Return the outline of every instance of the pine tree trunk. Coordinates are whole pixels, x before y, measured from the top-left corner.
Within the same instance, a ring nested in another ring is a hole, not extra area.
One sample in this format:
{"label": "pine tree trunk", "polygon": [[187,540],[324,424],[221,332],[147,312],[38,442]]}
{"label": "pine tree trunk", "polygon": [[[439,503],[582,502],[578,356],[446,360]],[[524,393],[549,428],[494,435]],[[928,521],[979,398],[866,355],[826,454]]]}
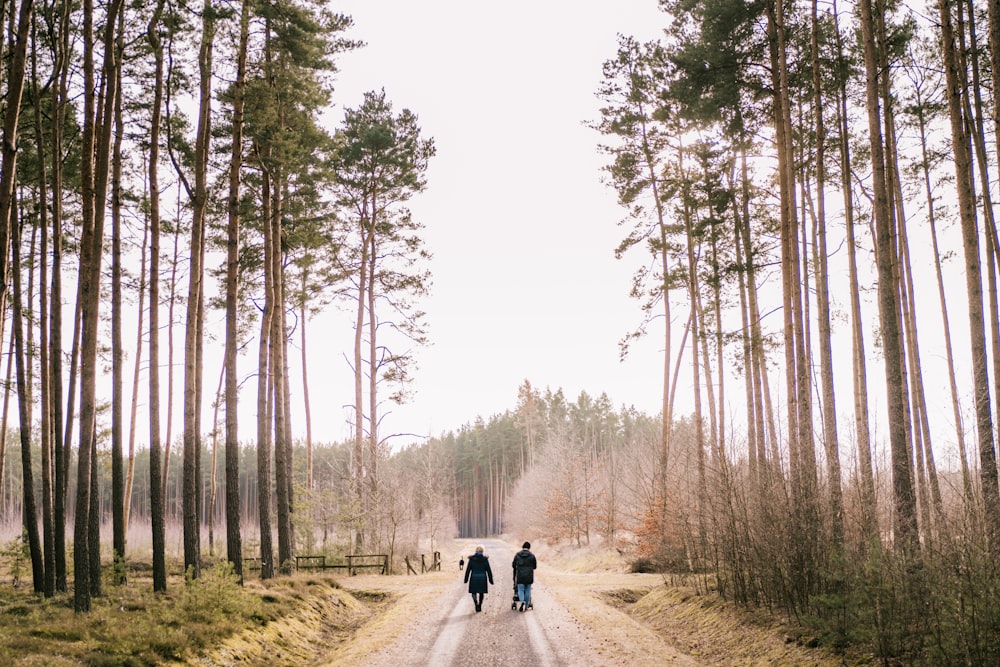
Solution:
{"label": "pine tree trunk", "polygon": [[242,0],[241,5],[240,33],[237,57],[237,74],[233,89],[232,116],[232,145],[229,172],[226,278],[226,341],[224,362],[225,374],[226,433],[225,438],[227,557],[239,579],[243,582],[241,527],[240,522],[239,465],[237,353],[238,342],[238,308],[240,212],[240,175],[243,163],[243,135],[249,19],[249,0]]}
{"label": "pine tree trunk", "polygon": [[760,325],[761,320],[757,298],[757,285],[755,261],[750,225],[750,181],[747,160],[746,146],[741,146],[740,154],[741,172],[742,213],[740,229],[742,245],[746,259],[747,285],[747,295],[750,325],[751,361],[750,365],[752,376],[759,443],[758,460],[763,464],[769,456],[767,442],[771,444],[770,457],[775,470],[780,470],[780,459],[777,449],[777,433],[769,396],[769,385],[765,353],[763,345],[764,337]]}
{"label": "pine tree trunk", "polygon": [[26,76],[27,46],[33,8],[33,0],[21,0],[14,42],[9,55],[5,94],[6,108],[3,118],[3,141],[0,153],[0,222],[0,278],[4,283],[5,290],[9,273],[8,264],[11,247],[12,226],[18,223],[13,215],[16,172],[18,125],[21,108],[21,102]]}
{"label": "pine tree trunk", "polygon": [[[93,30],[93,0],[83,0],[84,117],[82,133],[81,186],[83,210],[77,309],[80,313],[82,338],[81,349],[80,444],[79,448],[74,529],[74,610],[79,613],[89,612],[91,601],[90,593],[89,526],[91,459],[90,437],[93,431],[91,427],[94,418],[96,381],[94,370],[96,351],[95,335],[83,334],[92,328],[96,330],[96,305],[100,299],[90,297],[91,292],[97,292],[100,273],[93,265],[99,266],[99,254],[95,257],[95,244],[99,252],[100,244],[95,243],[94,166],[95,124]],[[94,350],[93,357],[86,353],[91,346]]]}
{"label": "pine tree trunk", "polygon": [[12,205],[10,210],[12,215],[11,236],[13,288],[12,292],[13,318],[12,332],[15,342],[16,372],[16,383],[18,396],[22,486],[22,525],[27,536],[32,569],[33,589],[35,593],[43,593],[45,589],[44,561],[38,527],[38,512],[35,497],[31,436],[32,430],[31,399],[26,380],[28,363],[24,338],[24,321],[22,304],[20,222],[17,218],[18,206]]}
{"label": "pine tree trunk", "polygon": [[[45,597],[52,597],[55,592],[55,539],[53,477],[53,444],[50,372],[48,281],[49,233],[48,206],[39,206],[38,227],[41,233],[39,260],[39,328],[40,344],[39,348],[40,422],[39,436],[42,468],[42,511],[43,573],[43,590]],[[46,202],[48,198],[48,189],[41,110],[37,62],[37,24],[33,17],[32,26],[32,40],[33,46],[31,54],[34,117],[36,149],[38,153],[38,202]],[[0,462],[0,484],[3,478]]]}
{"label": "pine tree trunk", "polygon": [[[966,117],[975,120],[968,128],[971,134],[980,180],[984,232],[986,240],[987,269],[990,327],[990,338],[994,378],[994,391],[1000,396],[1000,306],[997,293],[997,265],[1000,261],[1000,242],[998,238],[988,166],[989,158],[986,151],[985,126],[982,98],[978,36],[975,25],[975,8],[972,2],[968,2],[968,24],[969,48],[964,43],[963,11],[964,3],[958,2],[960,48],[958,53],[960,79],[963,92],[962,96]],[[970,86],[967,73],[971,70],[973,78]],[[976,195],[973,179],[972,192]],[[973,98],[969,100],[970,90]]]}
{"label": "pine tree trunk", "polygon": [[152,539],[153,590],[157,592],[166,591],[167,583],[165,554],[165,525],[164,488],[165,470],[161,442],[159,356],[159,269],[161,230],[160,225],[160,205],[158,172],[160,131],[164,82],[164,55],[159,33],[164,0],[159,0],[147,27],[146,36],[155,58],[155,69],[150,128],[150,142],[148,166],[150,239],[149,294],[149,463],[149,484]]}
{"label": "pine tree trunk", "polygon": [[903,392],[903,373],[900,345],[901,336],[895,282],[892,265],[895,251],[892,240],[890,203],[881,127],[879,59],[876,49],[874,20],[871,0],[861,0],[861,18],[866,76],[866,100],[873,171],[874,207],[876,236],[875,240],[878,274],[879,309],[886,371],[886,383],[895,522],[894,529],[896,544],[906,550],[915,548],[917,543],[916,505],[910,473],[905,418],[905,396]]}
{"label": "pine tree trunk", "polygon": [[831,320],[829,292],[829,279],[825,197],[826,175],[826,131],[822,82],[822,72],[820,66],[818,0],[812,0],[811,38],[811,60],[813,72],[814,107],[816,139],[816,216],[817,228],[814,240],[816,246],[814,254],[816,282],[819,331],[821,390],[823,401],[823,437],[826,458],[833,545],[842,545],[844,532],[839,443],[837,428],[837,414],[834,385]]}
{"label": "pine tree trunk", "polygon": [[915,450],[918,442],[923,451],[915,451],[916,459],[923,462],[921,480],[926,482],[930,497],[922,500],[927,501],[934,510],[933,518],[927,511],[925,515],[925,521],[929,531],[933,526],[933,521],[943,519],[943,505],[934,457],[919,343],[916,307],[917,301],[915,296],[907,229],[905,225],[900,226],[900,247],[905,301],[904,322],[907,340],[910,344],[909,364],[911,380],[912,403],[916,414],[914,422],[915,436]]}
{"label": "pine tree trunk", "polygon": [[278,566],[280,574],[291,574],[292,554],[289,491],[290,461],[288,457],[285,399],[286,388],[285,375],[285,352],[286,338],[283,328],[284,295],[282,261],[283,255],[281,246],[283,201],[282,196],[282,179],[280,172],[275,174],[272,186],[272,208],[270,217],[271,253],[270,257],[271,265],[270,279],[274,305],[272,309],[270,343],[271,350],[270,357],[273,399],[276,506],[278,542]]}
{"label": "pine tree trunk", "polygon": [[992,551],[1000,551],[1000,490],[998,486],[996,457],[994,446],[982,288],[982,275],[974,197],[972,191],[972,166],[966,122],[962,109],[955,36],[949,0],[939,0],[943,61],[945,66],[947,98],[951,126],[959,210],[962,230],[969,320],[970,344],[975,396],[975,404],[980,460],[980,472],[987,530]]}
{"label": "pine tree trunk", "polygon": [[271,363],[269,359],[270,341],[274,303],[271,273],[273,269],[272,253],[276,244],[271,232],[271,179],[262,156],[261,224],[264,230],[263,247],[264,284],[265,295],[264,306],[261,315],[258,355],[257,434],[257,461],[258,511],[260,537],[261,579],[273,579],[274,571],[271,523],[271,467],[270,426],[268,406],[272,381],[270,374]]}
{"label": "pine tree trunk", "polygon": [[[919,430],[920,406],[913,400],[916,396],[911,389],[909,358],[912,354],[916,342],[909,337],[906,318],[909,306],[903,273],[905,258],[903,242],[907,217],[898,160],[895,114],[895,98],[891,90],[891,82],[888,76],[880,77],[879,92],[881,97],[885,147],[885,170],[889,204],[890,244],[892,255],[893,290],[897,296],[897,319],[900,328],[899,351],[901,382],[903,401],[903,424],[905,433],[906,457],[911,483],[911,492],[915,493],[916,505],[915,519],[920,520],[929,528],[930,516],[922,456],[917,457],[917,450],[923,451]],[[888,48],[889,39],[886,28],[884,5],[875,17],[876,22],[879,68],[881,72],[890,72]],[[914,468],[914,460],[919,458],[920,468]],[[917,521],[918,540],[921,523]],[[876,261],[880,251],[876,247]]]}
{"label": "pine tree trunk", "polygon": [[[90,451],[87,469],[90,488],[86,528],[81,528],[78,520],[76,532],[88,532],[89,581],[91,597],[101,595],[100,560],[100,526],[98,484],[99,476],[95,474],[97,443],[97,407],[96,380],[98,360],[97,349],[105,210],[108,194],[114,112],[117,102],[120,63],[118,59],[116,31],[118,13],[121,9],[122,0],[114,0],[107,8],[102,40],[104,60],[101,72],[101,95],[97,96],[92,143],[94,162],[91,177],[86,180],[83,190],[92,185],[92,197],[84,196],[84,225],[86,237],[87,217],[92,214],[93,219],[89,262],[81,262],[81,282],[87,281],[89,289],[83,291],[81,314],[81,342],[80,451],[82,460],[84,448]],[[75,511],[80,512],[79,503]]]}
{"label": "pine tree trunk", "polygon": [[[352,465],[353,469],[353,493],[357,506],[354,511],[355,515],[363,515],[365,508],[365,497],[364,480],[365,476],[364,453],[364,397],[363,380],[364,376],[363,357],[363,348],[366,301],[369,279],[368,270],[369,236],[375,232],[370,216],[368,199],[364,198],[364,206],[359,222],[360,237],[359,242],[361,253],[358,265],[357,306],[354,327],[353,370],[354,374],[354,444]],[[359,521],[351,549],[360,550],[364,542],[365,527],[363,521]]]}
{"label": "pine tree trunk", "polygon": [[[870,437],[865,343],[862,325],[857,261],[854,216],[855,212],[851,181],[850,135],[847,120],[847,103],[846,76],[839,76],[837,115],[840,135],[839,139],[841,182],[846,229],[852,338],[852,365],[855,435],[859,465],[862,523],[862,529],[865,536],[872,537],[876,535],[875,492]],[[838,21],[834,26],[839,61],[845,58],[841,32]],[[833,15],[836,22],[839,15],[835,2]]]}
{"label": "pine tree trunk", "polygon": [[917,120],[921,147],[921,172],[928,211],[928,221],[931,237],[944,337],[953,415],[962,474],[964,498],[972,499],[971,476],[969,470],[962,416],[955,375],[953,347],[951,339],[950,324],[937,233],[937,218],[930,172],[931,159],[927,144],[926,108],[920,81],[914,80],[914,92],[916,99],[913,112]]}
{"label": "pine tree trunk", "polygon": [[201,44],[198,57],[200,82],[198,122],[194,155],[195,186],[192,195],[192,216],[189,277],[185,334],[184,375],[183,496],[184,567],[193,578],[200,578],[200,541],[199,496],[201,488],[199,415],[200,411],[200,368],[199,329],[202,310],[204,239],[205,219],[208,200],[208,167],[211,127],[211,88],[213,45],[215,30],[214,10],[210,0],[206,0],[203,6]]}
{"label": "pine tree trunk", "polygon": [[739,211],[734,206],[734,215],[733,236],[736,264],[739,268],[737,273],[741,323],[742,374],[744,381],[745,405],[747,420],[747,462],[751,483],[756,485],[759,480],[759,471],[763,461],[763,419],[755,393],[754,374],[752,369],[753,361],[753,349],[750,331],[747,280],[748,268],[752,260],[750,252],[743,247],[741,229],[743,221]]}
{"label": "pine tree trunk", "polygon": [[139,391],[139,383],[142,357],[143,341],[144,309],[147,275],[147,249],[148,243],[149,221],[147,216],[144,222],[141,251],[137,313],[136,346],[134,355],[135,359],[133,371],[130,411],[128,455],[125,480],[123,522],[127,538],[128,527],[130,522],[131,502],[134,481],[135,463],[135,444]]}
{"label": "pine tree trunk", "polygon": [[[8,345],[3,401],[2,415],[0,415],[0,514],[6,516],[6,494],[3,489],[4,471],[6,464],[6,449],[9,418],[9,407],[11,394],[14,387],[13,379],[13,363],[15,355],[15,341],[12,333]],[[6,319],[6,306],[0,310],[0,333],[2,333]]]}
{"label": "pine tree trunk", "polygon": [[[176,225],[172,231],[172,251],[167,310],[167,362],[166,366],[167,376],[165,431],[163,439],[162,495],[166,508],[169,495],[169,475],[173,434],[172,428],[173,424],[175,361],[174,357],[175,353],[174,335],[176,319],[175,314],[175,307],[177,303],[180,233],[180,226]],[[181,494],[175,493],[174,503],[169,504],[172,508],[171,518],[177,519],[177,508]],[[179,479],[182,477],[175,474],[175,478]]]}
{"label": "pine tree trunk", "polygon": [[783,18],[780,0],[771,0],[767,3],[768,15],[768,31],[773,92],[773,112],[776,137],[780,207],[780,250],[782,269],[783,339],[784,343],[787,429],[789,440],[789,462],[793,480],[800,478],[799,446],[797,442],[799,431],[799,415],[796,364],[796,342],[794,336],[794,286],[798,280],[799,269],[791,260],[797,253],[795,237],[795,222],[794,187],[789,178],[791,166],[787,147],[790,121],[786,121],[786,101],[781,97],[786,89],[782,86],[781,48],[778,35]]}
{"label": "pine tree trunk", "polygon": [[311,425],[311,411],[309,394],[308,371],[307,338],[306,334],[307,314],[307,269],[303,269],[302,278],[299,321],[301,356],[301,366],[306,442],[306,489],[310,492],[314,489],[312,432]]}
{"label": "pine tree trunk", "polygon": [[683,215],[685,228],[688,266],[687,277],[691,311],[691,331],[692,391],[694,406],[695,450],[696,454],[698,483],[697,507],[695,512],[698,535],[698,558],[707,558],[707,538],[709,526],[708,490],[707,465],[703,421],[699,351],[702,335],[702,322],[698,296],[697,265],[695,251],[698,244],[694,236],[693,215],[689,205],[690,200],[689,183],[684,167],[684,147],[678,148],[678,163],[684,184],[683,199]]}
{"label": "pine tree trunk", "polygon": [[209,540],[209,558],[215,557],[214,544],[214,534],[217,494],[217,471],[219,419],[219,412],[221,408],[225,375],[225,365],[223,364],[220,370],[218,386],[213,403],[214,407],[211,435],[211,468],[209,478],[209,505],[207,513],[207,517]]}
{"label": "pine tree trunk", "polygon": [[[112,160],[112,258],[111,321],[112,333],[112,391],[111,410],[112,514],[114,582],[119,585],[125,583],[124,559],[125,555],[124,490],[123,431],[123,371],[122,310],[121,210],[123,121],[121,95],[117,95],[114,105],[114,119],[115,129]],[[119,14],[119,36],[115,47],[123,53],[124,16]],[[121,86],[121,75],[119,67],[117,73],[119,91]]]}
{"label": "pine tree trunk", "polygon": [[71,2],[64,0],[60,8],[54,65],[58,78],[58,85],[52,85],[52,107],[54,115],[52,126],[52,252],[50,365],[53,446],[54,454],[54,525],[59,527],[55,532],[55,589],[64,593],[67,589],[65,532],[69,449],[63,447],[63,423],[62,340],[62,283],[61,279],[62,251],[63,141],[63,126],[66,110],[69,64],[69,15]]}
{"label": "pine tree trunk", "polygon": [[[379,204],[373,195],[372,202],[372,231],[369,238],[368,267],[368,288],[367,292],[368,332],[368,410],[367,459],[368,463],[369,509],[368,516],[375,520],[371,530],[373,534],[380,535],[380,499],[378,423],[378,395],[379,365],[377,338],[379,323],[376,312],[378,241],[378,227],[381,221],[376,215]],[[490,517],[487,512],[485,525],[489,526]],[[487,500],[491,497],[487,491]]]}

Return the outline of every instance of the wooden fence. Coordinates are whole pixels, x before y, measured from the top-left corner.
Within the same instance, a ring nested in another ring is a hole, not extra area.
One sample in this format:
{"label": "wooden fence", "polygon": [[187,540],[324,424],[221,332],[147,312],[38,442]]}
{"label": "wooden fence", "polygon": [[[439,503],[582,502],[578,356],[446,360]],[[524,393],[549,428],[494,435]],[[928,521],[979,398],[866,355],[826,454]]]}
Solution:
{"label": "wooden fence", "polygon": [[[432,555],[431,563],[428,566],[426,558],[427,554],[421,554],[421,573],[425,573],[431,571],[441,571],[441,555],[439,551],[435,551]],[[411,563],[408,555],[403,558],[407,567],[408,573],[418,574]]]}
{"label": "wooden fence", "polygon": [[[347,570],[350,575],[354,576],[358,570],[378,569],[380,574],[386,574],[388,570],[388,556],[384,554],[345,555],[346,563],[328,563],[326,555],[295,555],[295,570],[316,570],[339,569]],[[261,559],[257,557],[245,557],[243,561],[245,571],[261,570]]]}
{"label": "wooden fence", "polygon": [[383,575],[388,572],[388,556],[384,554],[356,554],[345,556],[346,563],[328,563],[325,555],[299,555],[295,557],[297,570],[311,570],[344,569],[348,571],[349,575],[354,576],[358,570],[376,569]]}

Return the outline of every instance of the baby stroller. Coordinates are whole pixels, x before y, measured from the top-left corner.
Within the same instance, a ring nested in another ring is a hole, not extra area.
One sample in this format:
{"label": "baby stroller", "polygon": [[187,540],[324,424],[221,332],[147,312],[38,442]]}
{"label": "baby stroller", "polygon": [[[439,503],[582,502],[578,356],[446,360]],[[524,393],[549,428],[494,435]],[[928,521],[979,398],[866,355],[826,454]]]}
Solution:
{"label": "baby stroller", "polygon": [[[517,611],[520,601],[516,580],[513,586],[513,594],[511,606],[511,610]],[[526,607],[526,609],[533,609],[533,604],[529,603]]]}

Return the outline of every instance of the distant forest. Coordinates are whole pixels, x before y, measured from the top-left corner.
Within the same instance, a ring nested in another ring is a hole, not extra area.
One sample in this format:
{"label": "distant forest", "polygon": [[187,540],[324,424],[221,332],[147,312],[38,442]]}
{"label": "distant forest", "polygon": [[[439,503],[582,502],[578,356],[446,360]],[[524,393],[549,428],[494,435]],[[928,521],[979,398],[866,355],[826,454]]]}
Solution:
{"label": "distant forest", "polygon": [[[646,416],[632,409],[615,408],[605,394],[595,398],[584,392],[570,402],[561,390],[540,392],[525,380],[515,408],[389,454],[383,465],[385,488],[379,497],[378,524],[370,549],[389,553],[398,569],[400,557],[434,550],[434,540],[501,534],[514,530],[525,539],[590,544],[592,540],[602,543],[631,538],[635,520],[656,492],[652,473],[658,449],[659,418]],[[296,491],[296,553],[350,553],[351,443],[317,444],[312,448],[313,484],[307,487],[306,448],[300,441],[293,446],[293,478]],[[217,459],[213,484],[213,448],[202,453],[201,468],[206,471],[200,490],[203,532],[210,522],[217,530],[224,527],[224,476]],[[141,533],[150,522],[149,449],[139,449],[134,460],[134,482],[130,499],[132,534]],[[251,535],[258,520],[257,501],[258,472],[254,444],[246,444],[240,450],[239,495],[242,515]],[[0,491],[0,525],[9,525],[22,515],[22,477],[20,467],[7,465]],[[165,519],[174,526],[182,522],[182,458],[176,447],[166,468]],[[99,492],[98,509],[103,526],[110,522],[112,502],[110,450],[98,449]],[[21,452],[14,437],[6,453],[17,460]],[[137,557],[144,558],[148,541],[144,539]],[[35,461],[35,479],[40,479],[40,465]],[[678,466],[691,458],[678,455]],[[71,479],[69,497],[75,495]]]}

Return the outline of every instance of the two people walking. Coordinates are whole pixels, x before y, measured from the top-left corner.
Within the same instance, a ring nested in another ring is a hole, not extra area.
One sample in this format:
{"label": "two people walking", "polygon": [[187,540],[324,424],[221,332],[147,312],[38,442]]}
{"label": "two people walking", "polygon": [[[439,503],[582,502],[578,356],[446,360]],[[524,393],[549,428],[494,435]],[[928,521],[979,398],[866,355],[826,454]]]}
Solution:
{"label": "two people walking", "polygon": [[[469,557],[465,571],[464,581],[468,584],[468,591],[472,596],[476,613],[481,612],[484,597],[488,590],[488,586],[494,584],[492,572],[488,558],[484,553],[484,546],[478,545],[474,554]],[[534,571],[537,566],[536,557],[530,552],[530,542],[524,542],[521,550],[515,556],[512,563],[514,583],[520,604],[519,612],[532,608],[530,595]]]}

